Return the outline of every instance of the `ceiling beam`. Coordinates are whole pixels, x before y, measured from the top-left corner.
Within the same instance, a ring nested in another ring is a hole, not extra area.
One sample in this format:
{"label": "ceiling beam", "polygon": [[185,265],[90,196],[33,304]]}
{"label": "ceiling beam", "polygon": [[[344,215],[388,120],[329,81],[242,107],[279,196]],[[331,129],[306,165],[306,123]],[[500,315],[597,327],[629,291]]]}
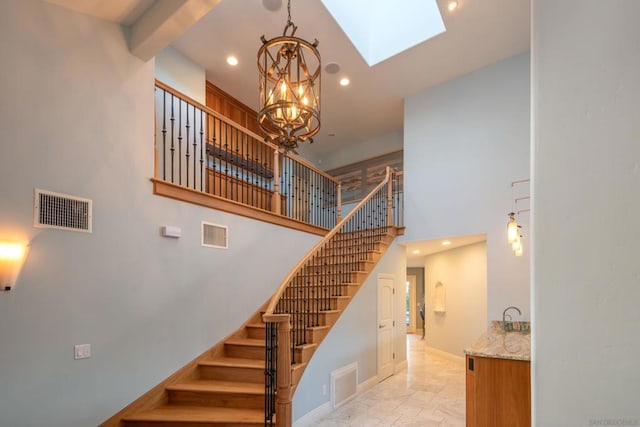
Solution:
{"label": "ceiling beam", "polygon": [[157,0],[131,27],[129,42],[129,48],[132,53],[143,61],[147,61],[152,58],[217,5],[221,0]]}

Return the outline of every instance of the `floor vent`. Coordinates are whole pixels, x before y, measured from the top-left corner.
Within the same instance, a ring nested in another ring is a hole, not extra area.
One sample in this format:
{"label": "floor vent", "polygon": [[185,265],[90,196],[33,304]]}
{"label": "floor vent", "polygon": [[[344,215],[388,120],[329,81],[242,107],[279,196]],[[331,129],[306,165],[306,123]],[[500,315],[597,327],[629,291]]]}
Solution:
{"label": "floor vent", "polygon": [[36,188],[34,192],[34,226],[41,228],[49,228],[72,231],[92,233],[92,200],[43,190]]}
{"label": "floor vent", "polygon": [[331,401],[334,409],[346,403],[355,397],[357,393],[357,361],[351,364],[332,372],[331,375]]}
{"label": "floor vent", "polygon": [[206,247],[221,248],[228,248],[228,227],[210,223],[202,221],[202,246]]}

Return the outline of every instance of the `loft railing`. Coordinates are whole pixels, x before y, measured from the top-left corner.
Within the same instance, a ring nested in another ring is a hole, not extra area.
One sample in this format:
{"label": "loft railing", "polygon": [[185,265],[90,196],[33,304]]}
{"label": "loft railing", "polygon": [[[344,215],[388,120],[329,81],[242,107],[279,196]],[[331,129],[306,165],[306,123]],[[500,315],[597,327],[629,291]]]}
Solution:
{"label": "loft railing", "polygon": [[265,404],[265,426],[273,424],[274,415],[280,426],[290,426],[292,393],[291,382],[291,365],[301,361],[296,359],[296,347],[306,344],[310,329],[319,325],[321,312],[332,309],[332,297],[346,295],[345,286],[352,282],[353,274],[358,270],[368,251],[373,250],[388,232],[391,227],[403,227],[403,213],[402,173],[387,168],[386,178],[322,239],[291,271],[272,298],[263,317],[268,332],[265,336],[266,357],[265,374],[266,397]]}
{"label": "loft railing", "polygon": [[260,136],[240,126],[218,113],[157,80],[155,90],[155,108],[156,112],[155,129],[156,166],[155,179],[183,188],[227,200],[262,211],[326,229],[331,229],[340,220],[340,184],[336,179],[314,167],[304,160],[292,154],[280,152],[275,145],[264,141]]}

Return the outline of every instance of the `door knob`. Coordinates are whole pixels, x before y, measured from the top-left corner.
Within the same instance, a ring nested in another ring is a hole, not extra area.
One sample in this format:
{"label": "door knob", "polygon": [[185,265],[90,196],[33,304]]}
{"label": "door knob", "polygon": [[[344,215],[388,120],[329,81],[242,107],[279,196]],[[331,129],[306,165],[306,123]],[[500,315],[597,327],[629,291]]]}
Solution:
{"label": "door knob", "polygon": [[385,326],[381,324],[380,326],[379,324],[379,329],[381,329]]}

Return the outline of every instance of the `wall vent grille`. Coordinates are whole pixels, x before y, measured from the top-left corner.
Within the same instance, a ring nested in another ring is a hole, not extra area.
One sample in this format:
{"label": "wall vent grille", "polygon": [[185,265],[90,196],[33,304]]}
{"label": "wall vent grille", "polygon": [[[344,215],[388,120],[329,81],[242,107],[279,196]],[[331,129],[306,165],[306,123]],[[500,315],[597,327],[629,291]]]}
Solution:
{"label": "wall vent grille", "polygon": [[40,228],[49,228],[72,231],[92,233],[92,200],[43,190],[36,188],[34,192],[34,226]]}
{"label": "wall vent grille", "polygon": [[357,361],[351,364],[332,372],[331,375],[331,401],[334,409],[346,403],[355,397],[357,393]]}
{"label": "wall vent grille", "polygon": [[206,247],[219,248],[228,248],[228,227],[206,222],[202,221],[202,246]]}

